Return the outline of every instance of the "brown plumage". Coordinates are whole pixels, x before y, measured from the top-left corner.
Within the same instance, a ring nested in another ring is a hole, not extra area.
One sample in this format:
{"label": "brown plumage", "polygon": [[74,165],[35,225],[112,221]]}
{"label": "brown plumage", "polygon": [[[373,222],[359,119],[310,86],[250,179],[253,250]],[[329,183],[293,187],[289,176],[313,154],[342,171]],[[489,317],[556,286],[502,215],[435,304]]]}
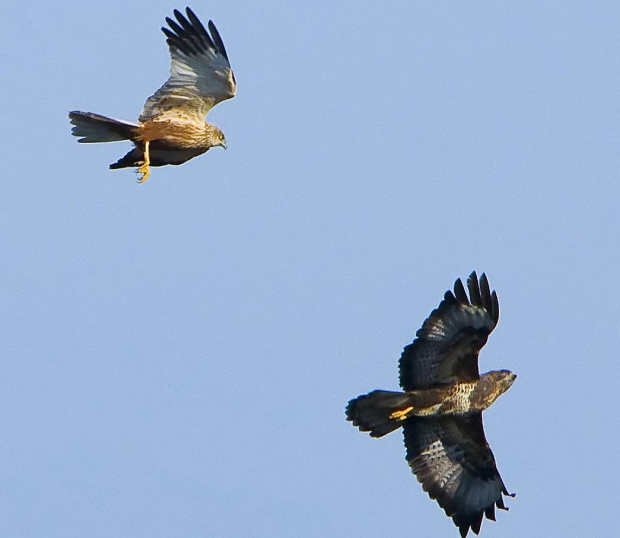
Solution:
{"label": "brown plumage", "polygon": [[495,508],[505,509],[502,495],[509,495],[496,467],[494,457],[484,435],[481,413],[512,385],[516,376],[507,370],[493,371],[480,376],[478,368],[478,354],[499,320],[499,305],[495,292],[491,292],[485,274],[479,278],[474,271],[467,280],[469,298],[460,279],[455,282],[454,292],[448,291],[437,309],[433,311],[416,335],[414,342],[405,348],[400,358],[400,384],[405,392],[375,391],[351,400],[346,409],[347,419],[362,431],[369,432],[372,437],[381,437],[403,426],[408,463],[429,496],[437,501],[459,529],[461,536],[465,537],[470,529],[477,535],[484,517],[495,520]]}
{"label": "brown plumage", "polygon": [[203,119],[218,102],[234,97],[236,93],[236,83],[223,42],[213,22],[209,21],[209,33],[190,8],[186,8],[186,16],[174,9],[175,20],[165,18],[170,28],[162,28],[169,46],[171,58],[170,77],[164,85],[146,101],[138,123],[123,121],[88,112],[73,111],[68,114],[73,127],[72,134],[80,138],[79,142],[92,143],[131,140],[136,146],[117,162],[110,165],[112,169],[136,167],[142,175],[138,182],[146,181],[150,172],[150,166],[179,165],[217,146],[226,147],[226,140],[221,130]]}

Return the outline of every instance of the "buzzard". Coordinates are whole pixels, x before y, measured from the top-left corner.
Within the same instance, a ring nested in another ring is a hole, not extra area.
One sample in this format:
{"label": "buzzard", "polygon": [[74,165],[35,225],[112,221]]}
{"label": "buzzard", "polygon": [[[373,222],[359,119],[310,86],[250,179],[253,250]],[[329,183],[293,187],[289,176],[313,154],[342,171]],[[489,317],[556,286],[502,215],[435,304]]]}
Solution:
{"label": "buzzard", "polygon": [[161,28],[167,38],[171,59],[170,76],[164,85],[148,98],[137,123],[119,120],[88,112],[73,111],[68,114],[73,125],[72,134],[80,138],[77,142],[90,143],[131,140],[136,146],[117,162],[110,165],[111,169],[138,167],[137,173],[142,174],[138,181],[142,184],[150,175],[150,166],[179,165],[217,146],[226,147],[226,138],[219,128],[206,122],[205,117],[210,110],[220,102],[236,96],[236,83],[222,39],[212,21],[208,22],[209,33],[192,10],[188,6],[185,16],[177,10],[173,10],[176,21],[166,18],[169,28]]}
{"label": "buzzard", "polygon": [[467,280],[468,296],[461,280],[456,280],[453,292],[447,290],[443,300],[419,329],[412,344],[405,347],[399,362],[401,392],[377,390],[351,400],[346,409],[347,420],[372,437],[381,437],[403,426],[407,461],[423,488],[453,520],[463,538],[467,535],[470,528],[475,534],[479,533],[483,516],[495,521],[495,507],[506,510],[502,495],[509,495],[497,469],[494,457],[485,437],[481,413],[512,385],[517,376],[506,369],[479,375],[478,354],[499,320],[499,306],[496,292],[491,292],[485,273],[479,279],[474,271]]}

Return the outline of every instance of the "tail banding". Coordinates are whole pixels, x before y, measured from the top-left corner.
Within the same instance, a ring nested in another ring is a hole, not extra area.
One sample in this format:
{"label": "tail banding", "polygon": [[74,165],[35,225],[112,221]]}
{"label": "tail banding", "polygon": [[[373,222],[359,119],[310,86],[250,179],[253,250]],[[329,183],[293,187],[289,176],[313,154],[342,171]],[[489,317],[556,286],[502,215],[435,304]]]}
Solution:
{"label": "tail banding", "polygon": [[346,409],[347,420],[350,421],[362,431],[369,432],[371,437],[381,437],[393,431],[402,426],[402,421],[406,419],[408,414],[413,408],[411,401],[411,396],[405,393],[376,390],[366,395],[360,396],[350,401]]}
{"label": "tail banding", "polygon": [[77,142],[84,143],[93,143],[119,141],[133,138],[138,134],[139,124],[119,120],[88,112],[73,111],[68,114],[72,125],[74,125],[72,132],[73,136],[81,137]]}

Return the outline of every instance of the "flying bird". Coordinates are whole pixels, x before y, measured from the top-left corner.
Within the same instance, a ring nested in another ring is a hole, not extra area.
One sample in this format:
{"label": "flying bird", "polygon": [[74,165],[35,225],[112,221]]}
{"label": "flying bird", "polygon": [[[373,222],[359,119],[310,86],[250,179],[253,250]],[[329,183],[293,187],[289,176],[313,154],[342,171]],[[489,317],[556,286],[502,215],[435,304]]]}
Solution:
{"label": "flying bird", "polygon": [[137,171],[141,176],[138,181],[142,184],[150,175],[150,166],[179,165],[217,146],[226,147],[226,138],[219,128],[205,121],[205,116],[217,104],[236,95],[236,83],[222,39],[213,22],[209,21],[208,32],[193,11],[188,7],[185,16],[177,10],[173,10],[176,21],[166,17],[169,28],[162,28],[168,44],[171,58],[170,76],[166,82],[147,100],[137,123],[115,119],[89,112],[71,111],[69,115],[74,136],[81,137],[77,142],[92,143],[131,140],[136,146],[117,162],[110,165],[111,169],[139,167]]}
{"label": "flying bird", "polygon": [[467,280],[468,296],[461,280],[456,280],[453,292],[447,290],[443,300],[424,322],[413,343],[405,347],[399,362],[401,392],[377,390],[351,400],[346,409],[347,420],[372,437],[381,437],[399,428],[403,427],[407,461],[412,471],[431,498],[436,500],[459,529],[461,537],[465,537],[470,529],[478,535],[484,516],[495,521],[495,507],[506,510],[502,495],[515,496],[508,492],[497,469],[493,454],[486,440],[483,427],[482,412],[513,384],[517,376],[506,369],[479,375],[478,355],[499,320],[499,304],[495,290],[491,293],[486,275],[479,278],[474,271]]}

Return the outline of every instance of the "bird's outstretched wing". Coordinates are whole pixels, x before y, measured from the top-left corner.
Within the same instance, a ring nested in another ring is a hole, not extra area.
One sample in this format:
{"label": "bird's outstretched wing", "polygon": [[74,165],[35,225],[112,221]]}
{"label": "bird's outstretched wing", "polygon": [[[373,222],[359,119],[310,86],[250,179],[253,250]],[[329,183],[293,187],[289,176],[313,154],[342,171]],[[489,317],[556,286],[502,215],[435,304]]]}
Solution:
{"label": "bird's outstretched wing", "polygon": [[484,435],[481,412],[470,416],[447,416],[430,419],[426,418],[413,417],[406,420],[404,426],[404,438],[407,451],[407,460],[413,472],[431,498],[436,500],[459,529],[462,537],[466,536],[470,528],[475,534],[479,533],[483,516],[495,521],[495,507],[507,510],[503,502],[503,495],[514,495],[509,494],[497,469],[494,457]]}
{"label": "bird's outstretched wing", "polygon": [[475,381],[479,378],[478,359],[479,350],[483,347],[499,319],[499,305],[495,290],[491,293],[486,275],[482,274],[479,281],[475,271],[467,279],[468,297],[461,280],[457,279],[454,285],[454,292],[447,291],[442,302],[428,317],[416,334],[416,339],[404,349],[399,362],[401,387],[406,391],[416,390],[438,383]]}
{"label": "bird's outstretched wing", "polygon": [[188,6],[186,16],[174,9],[175,21],[170,18],[165,19],[170,28],[162,28],[168,42],[171,58],[170,77],[164,85],[146,101],[140,118],[141,122],[181,118],[203,122],[206,115],[215,105],[224,100],[234,97],[236,93],[236,83],[222,39],[212,21],[208,23],[209,33],[192,10]]}

